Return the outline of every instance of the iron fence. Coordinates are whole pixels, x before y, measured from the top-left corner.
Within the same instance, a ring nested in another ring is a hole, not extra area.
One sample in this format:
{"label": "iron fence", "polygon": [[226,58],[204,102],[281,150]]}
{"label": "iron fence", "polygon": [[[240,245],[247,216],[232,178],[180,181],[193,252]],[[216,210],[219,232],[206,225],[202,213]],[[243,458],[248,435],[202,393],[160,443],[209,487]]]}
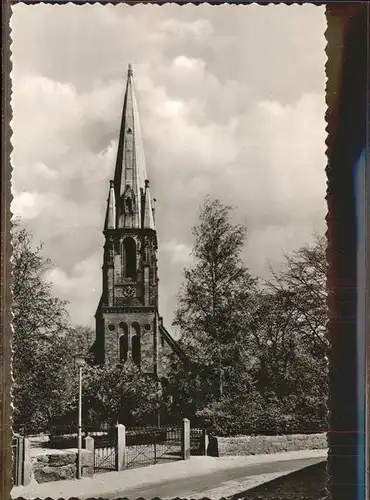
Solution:
{"label": "iron fence", "polygon": [[173,427],[148,428],[126,428],[125,469],[141,467],[176,460],[182,459],[182,433],[181,428]]}
{"label": "iron fence", "polygon": [[182,457],[183,429],[179,427],[169,427],[164,430],[165,434],[165,438],[158,450],[156,460],[157,458],[157,463],[166,462],[174,460],[180,460]]}
{"label": "iron fence", "polygon": [[[94,472],[103,472],[116,470],[122,466],[126,469],[141,467],[182,459],[184,444],[184,426],[149,427],[126,427],[125,436],[124,453],[122,457],[118,456],[118,440],[117,428],[108,426],[90,427],[85,426],[82,433],[83,437],[91,436],[94,440]],[[76,428],[72,424],[65,433],[67,427],[58,428],[53,438],[56,444],[62,443],[76,446],[77,442]],[[203,431],[199,429],[191,429],[191,454],[200,454]],[[122,459],[123,463],[117,464]]]}
{"label": "iron fence", "polygon": [[103,472],[112,471],[116,470],[117,460],[117,444],[116,440],[114,436],[105,435],[105,436],[94,437],[94,472]]}

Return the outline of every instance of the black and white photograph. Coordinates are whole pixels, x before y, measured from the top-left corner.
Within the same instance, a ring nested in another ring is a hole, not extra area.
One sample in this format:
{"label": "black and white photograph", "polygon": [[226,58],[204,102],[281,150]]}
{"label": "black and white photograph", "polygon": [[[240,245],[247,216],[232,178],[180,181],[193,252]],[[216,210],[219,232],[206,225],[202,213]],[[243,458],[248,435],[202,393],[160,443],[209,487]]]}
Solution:
{"label": "black and white photograph", "polygon": [[12,432],[13,481],[12,498],[152,498],[233,499],[274,498],[322,500],[326,494],[327,470],[328,387],[326,187],[325,7],[312,5],[180,5],[20,4],[12,5],[11,29],[12,189]]}

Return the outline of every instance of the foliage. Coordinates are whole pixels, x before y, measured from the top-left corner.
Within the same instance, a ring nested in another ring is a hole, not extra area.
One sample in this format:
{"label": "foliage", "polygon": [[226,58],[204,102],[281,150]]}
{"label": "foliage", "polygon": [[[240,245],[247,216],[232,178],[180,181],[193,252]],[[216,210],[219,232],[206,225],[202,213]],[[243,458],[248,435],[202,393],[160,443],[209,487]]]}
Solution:
{"label": "foliage", "polygon": [[13,417],[15,425],[24,424],[33,428],[43,428],[54,414],[62,411],[66,396],[65,383],[66,371],[59,361],[66,354],[66,346],[64,340],[64,336],[68,330],[68,316],[65,307],[66,303],[53,296],[51,285],[44,278],[45,272],[48,268],[50,261],[42,256],[42,245],[32,249],[32,239],[30,233],[16,223],[13,230],[12,279],[13,309],[13,376],[14,380],[13,389],[13,404],[14,408]]}
{"label": "foliage", "polygon": [[311,245],[306,245],[289,255],[285,254],[283,266],[277,270],[271,269],[273,279],[269,283],[269,289],[285,297],[288,302],[288,306],[294,311],[296,329],[306,348],[316,357],[322,357],[328,355],[328,340],[326,336],[327,310],[327,293],[326,288],[327,272],[326,249],[326,237],[317,235]]}
{"label": "foliage", "polygon": [[[246,234],[246,228],[230,222],[232,207],[223,206],[220,201],[207,198],[200,212],[199,222],[193,229],[195,244],[193,252],[194,263],[192,267],[184,270],[185,281],[180,293],[175,323],[181,330],[180,345],[191,361],[191,368],[180,365],[175,358],[171,366],[170,379],[176,393],[172,409],[177,415],[191,418],[194,424],[210,425],[220,428],[218,421],[230,421],[231,402],[246,397],[253,398],[254,392],[250,372],[254,359],[248,353],[245,326],[250,319],[252,299],[256,289],[256,280],[252,278],[240,256]],[[232,408],[235,412],[239,406],[234,404]]]}
{"label": "foliage", "polygon": [[34,247],[31,234],[16,221],[13,228],[12,237],[13,250],[12,257],[13,337],[12,341],[13,353],[13,419],[15,427],[24,425],[29,433],[45,429],[68,413],[76,412],[77,396],[77,382],[73,356],[79,352],[86,352],[92,341],[92,330],[79,326],[71,328],[65,302],[54,296],[52,290],[52,284],[45,279],[45,274],[51,265],[51,261],[42,255],[42,245]]}
{"label": "foliage", "polygon": [[[70,326],[65,302],[55,297],[52,292],[52,284],[45,279],[45,274],[52,263],[42,255],[42,244],[34,249],[31,234],[17,223],[13,230],[13,331],[13,403],[14,407],[13,418],[15,427],[26,427],[27,432],[36,432],[58,426],[76,423],[78,404],[78,372],[74,359],[74,355],[84,355],[89,363],[89,352],[94,339],[94,333],[90,328],[78,325],[74,327]],[[83,370],[84,376],[83,386],[85,417],[86,423],[96,423],[107,422],[116,423],[117,419],[129,425],[137,425],[141,422],[147,420],[154,424],[159,405],[165,406],[162,396],[162,390],[158,383],[151,378],[141,375],[134,363],[126,363],[124,367],[94,367],[87,364]]]}
{"label": "foliage", "polygon": [[70,328],[67,335],[66,339],[70,347],[70,350],[73,355],[81,355],[88,359],[89,359],[89,352],[92,346],[95,339],[95,333],[93,329],[89,327],[82,325],[77,325]]}
{"label": "foliage", "polygon": [[73,422],[76,422],[76,418],[78,413],[78,370],[75,360],[75,356],[84,356],[87,366],[92,360],[92,356],[89,352],[93,343],[95,335],[91,328],[82,325],[78,325],[73,327],[69,327],[62,339],[62,343],[64,347],[64,351],[54,366],[57,374],[60,370],[64,375],[63,386],[65,391],[63,395],[63,404],[60,408],[59,412],[54,412],[48,423],[48,427],[66,427]]}
{"label": "foliage", "polygon": [[258,425],[260,416],[263,411],[263,400],[260,394],[256,391],[251,391],[238,397],[232,394],[228,394],[220,400],[214,401],[197,411],[197,415],[200,419],[203,425],[207,428],[209,432],[219,436],[227,436],[241,434],[254,434]]}
{"label": "foliage", "polygon": [[256,297],[256,308],[253,322],[249,325],[253,339],[252,348],[258,362],[255,366],[255,374],[258,390],[267,397],[268,406],[278,409],[276,415],[285,415],[284,419],[290,422],[290,426],[302,431],[320,430],[326,427],[327,369],[328,342],[325,334],[327,317],[326,308],[326,270],[325,239],[317,236],[312,246],[306,245],[290,255],[286,255],[282,266],[278,271],[272,270],[273,280],[269,282],[267,288]]}
{"label": "foliage", "polygon": [[328,345],[325,334],[327,317],[326,304],[326,243],[324,237],[317,237],[312,245],[307,245],[284,257],[283,265],[278,269],[271,269],[272,279],[264,285],[252,278],[240,257],[246,233],[246,228],[230,223],[231,210],[218,200],[206,200],[201,210],[199,222],[195,227],[194,266],[184,271],[185,280],[180,294],[175,323],[181,330],[180,344],[191,360],[190,369],[183,367],[174,359],[171,366],[172,391],[177,393],[172,410],[178,415],[196,418],[196,423],[213,427],[219,434],[300,432],[324,429],[326,425],[326,401],[327,389],[326,360]]}
{"label": "foliage", "polygon": [[151,376],[143,375],[134,363],[128,360],[124,366],[118,365],[89,366],[84,371],[84,407],[86,411],[85,416],[89,423],[100,424],[104,422],[114,425],[118,422],[130,426],[145,423],[154,424],[159,406],[162,400],[162,389],[158,382]]}
{"label": "foliage", "polygon": [[230,219],[231,208],[223,205],[218,201],[207,198],[200,212],[199,224],[194,227],[195,244],[193,252],[194,266],[184,270],[185,281],[179,296],[179,303],[174,324],[180,327],[182,333],[181,342],[182,347],[199,369],[197,375],[198,381],[203,380],[203,386],[200,391],[206,392],[214,398],[221,397],[235,386],[235,369],[247,362],[246,353],[239,348],[244,332],[243,326],[248,316],[248,300],[256,284],[239,256],[243,247],[246,231],[243,226],[231,224]]}
{"label": "foliage", "polygon": [[[195,244],[193,252],[194,265],[184,271],[185,280],[180,293],[175,323],[181,330],[180,345],[190,360],[190,364],[183,364],[174,354],[167,384],[161,384],[152,377],[141,374],[134,363],[129,362],[123,366],[85,366],[83,373],[84,420],[86,424],[114,424],[118,421],[128,426],[155,423],[160,409],[168,421],[186,417],[195,425],[207,426],[220,435],[299,432],[324,429],[326,425],[327,365],[328,344],[326,336],[326,271],[325,238],[317,237],[314,243],[285,256],[280,269],[271,269],[272,279],[264,285],[251,276],[241,257],[247,228],[231,223],[231,207],[223,206],[220,201],[207,198],[201,210],[199,222],[194,228]],[[95,333],[87,327],[69,325],[66,303],[53,296],[51,283],[45,281],[45,273],[51,264],[42,254],[42,245],[34,248],[30,233],[16,224],[13,233],[13,378],[14,425],[26,424],[30,431],[44,430],[54,424],[77,421],[78,379],[74,359],[76,354],[88,355]],[[169,409],[168,394],[174,397]]]}

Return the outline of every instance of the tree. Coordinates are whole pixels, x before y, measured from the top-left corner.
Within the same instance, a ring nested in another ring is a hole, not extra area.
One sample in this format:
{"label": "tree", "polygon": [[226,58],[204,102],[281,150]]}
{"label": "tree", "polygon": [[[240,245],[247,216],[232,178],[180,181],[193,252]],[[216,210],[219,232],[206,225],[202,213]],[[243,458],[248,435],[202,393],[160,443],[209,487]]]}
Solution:
{"label": "tree", "polygon": [[85,416],[89,423],[97,424],[106,423],[114,425],[118,422],[127,425],[138,425],[146,423],[154,424],[158,409],[159,403],[162,399],[162,388],[155,379],[149,375],[142,374],[132,361],[128,360],[124,366],[118,365],[87,366],[84,370],[84,400]]}
{"label": "tree", "polygon": [[61,411],[65,401],[65,383],[67,371],[61,362],[66,352],[65,338],[69,325],[66,303],[53,296],[51,284],[45,280],[45,272],[51,262],[42,255],[42,245],[32,249],[32,238],[29,232],[23,228],[16,222],[13,229],[12,277],[13,347],[13,404],[14,408],[13,417],[15,425],[25,425],[34,429],[44,427],[53,415]]}
{"label": "tree", "polygon": [[[231,207],[225,206],[218,200],[207,198],[201,208],[199,222],[193,229],[195,243],[193,251],[194,265],[184,271],[185,280],[180,293],[174,324],[180,327],[181,335],[180,344],[190,359],[193,368],[189,371],[180,367],[182,384],[178,392],[183,394],[187,407],[198,410],[218,399],[229,398],[231,394],[241,394],[252,390],[248,373],[252,361],[247,351],[245,326],[248,322],[251,311],[249,305],[251,296],[255,293],[256,283],[241,259],[240,253],[243,247],[246,234],[246,227],[231,223]],[[179,372],[172,377],[178,380]]]}
{"label": "tree", "polygon": [[25,427],[29,433],[48,429],[55,425],[71,425],[76,421],[78,404],[78,373],[75,363],[74,356],[78,354],[86,357],[87,363],[83,370],[84,376],[83,386],[85,423],[97,423],[105,422],[116,423],[117,419],[129,425],[147,421],[153,424],[159,405],[166,406],[162,394],[162,387],[153,378],[141,374],[134,363],[127,362],[124,367],[90,366],[89,352],[93,343],[95,334],[89,327],[79,325],[71,327],[66,309],[66,303],[55,297],[52,292],[52,284],[45,279],[45,272],[52,263],[42,255],[42,244],[33,249],[32,235],[17,222],[13,231],[13,332],[13,402],[14,406],[13,419],[16,427]]}
{"label": "tree", "polygon": [[317,236],[312,245],[306,245],[285,257],[280,269],[271,269],[272,279],[263,286],[251,277],[240,256],[246,233],[246,228],[230,223],[230,208],[208,198],[201,210],[199,223],[195,227],[194,265],[185,271],[185,282],[181,290],[175,322],[180,326],[182,334],[180,342],[191,361],[189,366],[182,366],[172,361],[172,382],[178,391],[173,409],[179,415],[191,418],[198,417],[201,422],[211,426],[219,433],[274,433],[323,429],[326,424],[326,397],[327,393],[326,362],[328,347],[326,336],[326,271],[325,238]]}
{"label": "tree", "polygon": [[283,266],[277,270],[271,269],[273,279],[268,283],[270,290],[284,296],[289,308],[294,311],[296,326],[302,339],[312,354],[317,358],[328,355],[329,344],[326,335],[326,325],[328,320],[327,303],[327,291],[326,287],[327,275],[326,244],[326,236],[316,235],[312,245],[306,245],[289,255],[285,253]]}
{"label": "tree", "polygon": [[[326,428],[327,366],[328,341],[325,334],[327,317],[326,308],[326,272],[325,239],[317,236],[313,245],[307,245],[289,255],[285,255],[285,259],[279,270],[272,269],[272,279],[256,298],[256,307],[253,322],[249,325],[253,338],[252,351],[259,362],[254,366],[258,389],[265,399],[265,407],[269,414],[269,425],[281,426],[301,431]],[[275,425],[271,420],[272,414],[276,415]]]}
{"label": "tree", "polygon": [[49,426],[67,427],[76,421],[78,410],[78,397],[79,393],[78,378],[78,371],[75,360],[76,355],[85,357],[87,368],[93,359],[90,350],[94,340],[95,332],[89,327],[81,325],[73,326],[69,327],[59,340],[62,347],[58,357],[53,365],[55,372],[57,376],[62,375],[63,379],[61,385],[63,389],[63,394],[59,394],[59,401],[54,403],[55,407],[58,408],[58,412],[54,412],[48,421]]}
{"label": "tree", "polygon": [[74,356],[79,355],[84,356],[86,361],[90,364],[92,363],[94,359],[91,349],[93,345],[95,338],[95,331],[91,328],[85,325],[77,325],[69,328],[65,336],[65,341],[69,347],[70,357],[69,355],[69,360],[73,359],[74,363]]}

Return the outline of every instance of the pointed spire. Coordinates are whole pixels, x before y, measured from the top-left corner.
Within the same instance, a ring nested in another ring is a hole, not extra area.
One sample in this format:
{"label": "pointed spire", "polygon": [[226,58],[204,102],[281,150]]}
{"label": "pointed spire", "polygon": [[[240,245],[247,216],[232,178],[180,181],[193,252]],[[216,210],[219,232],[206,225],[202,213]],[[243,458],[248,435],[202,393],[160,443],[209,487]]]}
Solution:
{"label": "pointed spire", "polygon": [[116,227],[116,205],[114,185],[114,181],[111,180],[110,183],[109,193],[108,195],[106,215],[105,221],[104,230],[111,229],[115,229]]}
{"label": "pointed spire", "polygon": [[145,194],[144,211],[143,226],[144,228],[155,229],[155,227],[153,215],[152,198],[151,197],[149,185],[149,181],[145,179]]}
{"label": "pointed spire", "polygon": [[[140,227],[142,218],[142,206],[141,193],[140,189],[144,187],[147,176],[143,144],[141,134],[138,109],[134,88],[132,66],[128,65],[127,80],[120,131],[114,182],[115,192],[117,201],[118,219],[118,227]],[[125,203],[129,197],[131,201]]]}

